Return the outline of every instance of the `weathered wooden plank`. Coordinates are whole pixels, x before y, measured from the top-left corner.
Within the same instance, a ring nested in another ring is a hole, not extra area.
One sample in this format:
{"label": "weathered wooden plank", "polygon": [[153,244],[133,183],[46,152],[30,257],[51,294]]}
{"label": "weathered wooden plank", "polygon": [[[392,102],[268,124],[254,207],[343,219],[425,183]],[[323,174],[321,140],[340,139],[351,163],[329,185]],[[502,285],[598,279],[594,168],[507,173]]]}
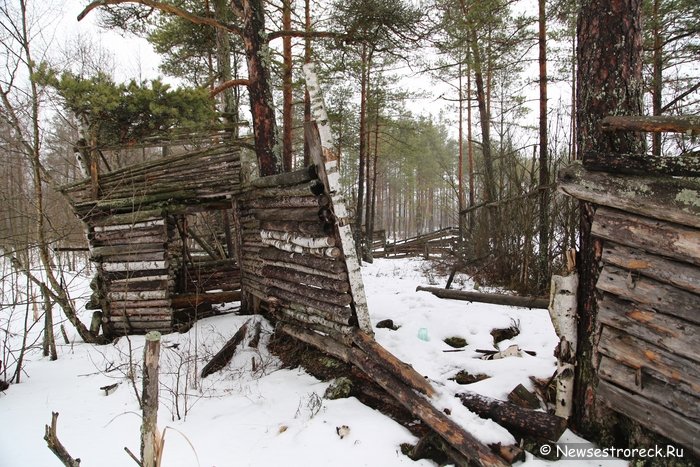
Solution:
{"label": "weathered wooden plank", "polygon": [[670,260],[656,255],[648,254],[641,250],[624,246],[609,241],[604,243],[602,258],[604,262],[645,276],[696,294],[700,294],[700,268],[689,265],[685,263]]}
{"label": "weathered wooden plank", "polygon": [[262,245],[267,246],[271,246],[279,250],[287,252],[305,254],[320,257],[339,258],[343,255],[341,249],[336,247],[329,247],[313,248],[301,246],[290,242],[263,237],[262,238]]}
{"label": "weathered wooden plank", "polygon": [[165,251],[165,246],[163,242],[157,243],[142,243],[127,245],[94,247],[91,251],[91,255],[96,258],[108,257],[117,255],[134,254],[157,252],[164,253]]}
{"label": "weathered wooden plank", "polygon": [[593,235],[624,245],[635,248],[640,248],[646,251],[700,266],[700,233],[699,229],[634,215],[617,210],[606,208],[600,208],[596,211],[591,231]]}
{"label": "weathered wooden plank", "polygon": [[317,178],[315,167],[311,166],[291,172],[287,172],[255,179],[250,184],[255,188],[261,188],[276,187],[290,185],[296,185],[309,182]]}
{"label": "weathered wooden plank", "polygon": [[661,381],[646,373],[624,365],[606,356],[602,356],[598,368],[599,377],[616,385],[631,391],[651,401],[659,404],[696,422],[700,422],[700,399],[680,390],[677,386]]}
{"label": "weathered wooden plank", "polygon": [[602,131],[632,131],[655,132],[672,132],[685,133],[695,135],[700,135],[700,117],[692,115],[686,115],[684,116],[609,116],[602,119],[600,123]]}
{"label": "weathered wooden plank", "polygon": [[269,266],[273,266],[290,270],[304,274],[318,276],[320,277],[333,279],[337,281],[346,282],[348,281],[348,277],[346,273],[335,273],[307,267],[290,262],[265,260],[263,265]]}
{"label": "weathered wooden plank", "polygon": [[[264,290],[267,296],[278,297],[283,302],[289,302],[308,306],[312,308],[325,311],[333,314],[339,316],[338,321],[342,321],[342,317],[346,315],[347,311],[344,305],[318,300],[306,294],[304,290],[300,290],[301,288],[297,286],[297,293],[289,290],[278,287],[270,286],[268,281],[262,278],[261,282],[267,287]],[[275,282],[275,285],[285,285],[281,282]]]}
{"label": "weathered wooden plank", "polygon": [[671,176],[700,176],[700,154],[696,153],[686,154],[673,157],[665,156],[656,156],[648,154],[611,154],[589,151],[583,156],[584,166],[587,170],[612,172],[617,174],[646,175],[656,173]]}
{"label": "weathered wooden plank", "polygon": [[111,313],[121,313],[121,311],[131,308],[153,308],[170,307],[171,303],[169,299],[156,299],[152,300],[112,300],[110,303],[110,309]]}
{"label": "weathered wooden plank", "polygon": [[257,228],[274,231],[285,232],[294,232],[302,235],[317,236],[322,236],[331,234],[333,229],[328,229],[326,224],[324,224],[317,220],[310,222],[286,221],[281,221],[268,220],[264,221],[255,221],[259,223],[255,227]]}
{"label": "weathered wooden plank", "polygon": [[159,226],[163,226],[165,223],[165,219],[161,218],[152,220],[139,222],[131,224],[108,225],[102,226],[94,226],[93,228],[95,232],[105,232],[126,231],[143,228],[147,228]]}
{"label": "weathered wooden plank", "polygon": [[306,222],[321,222],[319,216],[319,207],[313,207],[311,208],[286,208],[264,209],[255,209],[251,210],[256,219],[263,221],[268,220],[281,221],[279,220]]}
{"label": "weathered wooden plank", "polygon": [[352,300],[350,295],[346,293],[336,292],[332,290],[322,289],[296,283],[292,281],[288,281],[283,278],[274,278],[263,274],[263,282],[270,287],[282,289],[314,300],[331,304],[343,307],[349,305]]}
{"label": "weathered wooden plank", "polygon": [[598,352],[637,370],[647,372],[662,381],[677,385],[687,392],[697,397],[700,396],[700,369],[695,362],[669,352],[649,343],[611,327],[603,325],[598,346]]}
{"label": "weathered wooden plank", "polygon": [[241,297],[241,290],[237,291],[231,291],[213,292],[194,294],[195,293],[173,295],[171,299],[171,305],[173,309],[196,307],[205,304],[213,304],[226,303],[240,301]]}
{"label": "weathered wooden plank", "polygon": [[630,272],[607,264],[601,272],[596,286],[598,289],[628,300],[647,306],[657,311],[684,319],[697,324],[700,323],[700,296],[642,276],[634,277]]}
{"label": "weathered wooden plank", "polygon": [[103,268],[106,272],[129,271],[135,271],[139,270],[143,271],[154,270],[164,270],[168,268],[168,262],[164,260],[165,261],[135,261],[129,262],[107,263],[103,264]]}
{"label": "weathered wooden plank", "polygon": [[682,415],[678,414],[644,398],[617,387],[605,381],[600,381],[596,393],[598,399],[602,401],[612,409],[633,419],[650,429],[677,443],[691,450],[695,456],[700,456],[700,424],[694,422]]}
{"label": "weathered wooden plank", "polygon": [[693,227],[700,229],[700,182],[681,178],[620,175],[588,171],[577,162],[559,170],[558,189],[571,196],[599,205],[612,207],[651,218],[663,220]]}
{"label": "weathered wooden plank", "polygon": [[146,300],[157,300],[169,298],[170,292],[166,290],[147,290],[145,291],[110,292],[107,292],[107,298],[111,301],[128,301],[135,300],[139,301]]}
{"label": "weathered wooden plank", "polygon": [[[599,305],[598,319],[600,323],[606,324],[658,346],[668,351],[700,363],[700,326],[669,316],[651,311],[631,302],[620,300],[609,294],[605,294]],[[694,310],[700,314],[700,309]]]}
{"label": "weathered wooden plank", "polygon": [[[373,338],[362,331],[356,330],[353,334],[353,343],[366,355],[414,389],[430,397],[435,394],[435,390],[428,381],[408,364],[400,360],[376,342]],[[359,352],[356,358],[361,358]]]}
{"label": "weathered wooden plank", "polygon": [[259,257],[264,260],[277,261],[296,264],[321,271],[326,271],[336,273],[346,273],[346,268],[344,263],[334,258],[322,258],[305,255],[298,253],[282,251],[271,247],[266,247],[259,251]]}
{"label": "weathered wooden plank", "polygon": [[265,198],[252,199],[247,204],[249,208],[258,209],[292,208],[319,208],[319,198],[313,195],[309,192],[308,196],[291,196],[287,195],[274,198],[269,197]]}
{"label": "weathered wooden plank", "polygon": [[326,277],[299,272],[291,269],[269,265],[263,267],[263,275],[270,278],[279,279],[289,282],[297,283],[301,285],[304,284],[320,288],[326,290],[330,290],[341,293],[345,293],[349,292],[349,283],[346,281],[340,281]]}
{"label": "weathered wooden plank", "polygon": [[339,333],[343,335],[349,335],[354,329],[354,327],[349,325],[330,320],[320,316],[294,310],[283,306],[273,308],[273,313],[285,322],[299,323],[303,326],[314,325],[320,326],[324,330],[326,329],[332,332]]}
{"label": "weathered wooden plank", "polygon": [[166,275],[164,279],[137,280],[133,279],[129,280],[112,281],[107,283],[106,287],[109,291],[114,292],[140,291],[157,290],[168,290],[174,288],[174,280],[168,280]]}

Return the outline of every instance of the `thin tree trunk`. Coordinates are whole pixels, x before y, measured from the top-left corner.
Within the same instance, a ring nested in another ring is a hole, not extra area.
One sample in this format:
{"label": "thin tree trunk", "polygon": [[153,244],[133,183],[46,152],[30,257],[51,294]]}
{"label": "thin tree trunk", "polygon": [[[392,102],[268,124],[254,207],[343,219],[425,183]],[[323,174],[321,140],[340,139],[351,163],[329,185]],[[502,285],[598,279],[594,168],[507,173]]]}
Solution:
{"label": "thin tree trunk", "polygon": [[539,224],[538,291],[543,292],[547,289],[549,273],[549,203],[550,191],[543,188],[549,184],[549,174],[547,116],[547,57],[545,0],[538,0],[539,10],[539,89],[540,93],[539,110],[540,114],[539,129],[539,185],[540,189],[539,198]]}
{"label": "thin tree trunk", "polygon": [[482,153],[484,161],[484,201],[488,202],[496,200],[495,187],[495,181],[492,156],[490,140],[490,117],[487,106],[482,67],[482,61],[481,52],[477,40],[476,30],[471,29],[471,46],[473,54],[473,60],[477,98],[482,136]]}
{"label": "thin tree trunk", "polygon": [[358,258],[362,257],[362,237],[363,214],[365,187],[365,177],[366,151],[367,153],[366,143],[367,121],[366,123],[367,106],[368,82],[369,69],[368,60],[369,53],[365,44],[363,44],[361,55],[361,84],[360,107],[359,138],[358,182],[357,203],[356,207],[355,232]]}
{"label": "thin tree trunk", "polygon": [[[652,18],[652,32],[654,40],[653,58],[652,95],[652,112],[655,117],[662,114],[662,95],[663,77],[662,73],[663,67],[663,41],[661,28],[660,7],[661,0],[654,0]],[[652,154],[659,157],[661,153],[661,133],[655,132],[652,135]]]}
{"label": "thin tree trunk", "polygon": [[279,151],[277,129],[272,100],[269,65],[270,52],[265,29],[265,21],[263,0],[240,0],[238,3],[243,19],[242,37],[247,61],[249,83],[248,88],[254,133],[254,140],[261,176],[273,175],[280,172],[279,159],[277,151]]}
{"label": "thin tree trunk", "polygon": [[[305,0],[305,30],[307,33],[304,43],[304,63],[307,64],[311,62],[311,37],[307,34],[311,32],[311,19],[310,0]],[[304,121],[307,122],[311,121],[311,105],[308,90],[305,90],[304,109]],[[308,143],[305,138],[304,147],[304,166],[307,167],[311,164],[310,151]],[[337,154],[339,158],[341,154],[339,150]]]}
{"label": "thin tree trunk", "polygon": [[[292,170],[292,132],[293,128],[292,81],[292,37],[287,35],[283,37],[283,74],[282,78],[283,92],[283,125],[282,148],[282,155],[284,171],[288,172]],[[284,31],[289,31],[292,29],[291,24],[292,0],[283,0],[283,20],[282,27]]]}

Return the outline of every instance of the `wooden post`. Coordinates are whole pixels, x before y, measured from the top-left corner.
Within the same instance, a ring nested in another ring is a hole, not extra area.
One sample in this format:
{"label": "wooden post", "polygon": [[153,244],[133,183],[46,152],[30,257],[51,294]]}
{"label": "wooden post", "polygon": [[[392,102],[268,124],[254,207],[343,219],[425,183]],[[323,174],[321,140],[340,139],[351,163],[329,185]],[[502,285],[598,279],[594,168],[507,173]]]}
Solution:
{"label": "wooden post", "polygon": [[313,63],[307,63],[303,68],[305,75],[307,88],[311,101],[312,114],[317,126],[320,143],[320,148],[313,148],[312,141],[309,141],[310,152],[319,169],[319,177],[323,182],[332,200],[332,207],[335,215],[337,228],[346,262],[353,301],[353,306],[360,329],[373,336],[373,331],[368,311],[366,298],[359,265],[355,244],[351,230],[351,221],[344,201],[341,196],[339,161],[338,155],[333,152],[333,141],[326,111]]}
{"label": "wooden post", "polygon": [[143,374],[143,381],[142,406],[143,417],[141,431],[141,458],[143,467],[156,467],[160,449],[160,446],[157,440],[159,438],[157,428],[158,396],[158,371],[161,334],[155,330],[145,335]]}

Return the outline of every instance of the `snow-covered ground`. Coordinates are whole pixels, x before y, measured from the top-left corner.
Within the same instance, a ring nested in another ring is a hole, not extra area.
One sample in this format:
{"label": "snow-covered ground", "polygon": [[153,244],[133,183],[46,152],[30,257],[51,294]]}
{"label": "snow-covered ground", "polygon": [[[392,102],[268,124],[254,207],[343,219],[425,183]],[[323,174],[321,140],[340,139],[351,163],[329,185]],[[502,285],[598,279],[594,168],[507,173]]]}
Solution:
{"label": "snow-covered ground", "polygon": [[[229,366],[203,380],[193,377],[247,319],[261,319],[228,314],[199,321],[187,334],[168,334],[162,338],[159,425],[165,432],[164,467],[293,466],[362,466],[435,465],[429,461],[412,461],[401,453],[400,444],[418,441],[406,428],[352,398],[337,400],[322,399],[329,382],[321,382],[299,369],[281,369],[280,362],[266,351],[265,345],[273,329],[262,319],[263,337],[259,350],[241,345]],[[376,341],[430,379],[439,392],[438,406],[451,409],[452,417],[483,442],[513,444],[513,438],[505,429],[466,410],[453,395],[466,389],[503,400],[518,383],[530,387],[530,376],[549,378],[556,367],[552,352],[557,339],[546,311],[445,300],[415,290],[416,285],[444,284],[445,278],[431,272],[430,264],[418,259],[378,260],[362,269],[373,323],[390,318],[400,329],[376,329]],[[0,394],[0,467],[61,465],[43,441],[44,425],[50,422],[52,412],[59,412],[58,436],[69,452],[86,466],[135,466],[124,450],[125,446],[138,455],[140,440],[140,415],[135,389],[140,390],[139,367],[144,341],[142,335],[119,339],[114,345],[98,346],[82,344],[66,322],[70,344],[65,344],[57,332],[59,360],[51,361],[34,348],[27,357],[22,381]],[[499,344],[501,350],[514,343],[537,355],[482,361],[475,349],[495,349],[490,331],[519,323],[521,334]],[[449,379],[461,370],[488,375],[488,379],[464,387]],[[88,299],[88,278],[73,281],[73,292],[80,306]],[[462,352],[450,352],[443,339],[454,336],[465,338],[468,344]],[[622,461],[590,461],[576,461],[575,465],[627,465]],[[24,323],[24,309],[15,311],[13,329],[18,332]],[[526,466],[554,465],[528,454]],[[9,308],[2,309],[0,329],[7,329]],[[10,339],[0,330],[3,345],[16,346],[18,336]],[[350,433],[341,440],[335,428],[347,425]],[[468,289],[472,287],[467,278],[457,278],[457,285]],[[582,441],[567,431],[563,439],[571,443]],[[108,395],[99,388],[117,383],[117,388]],[[417,337],[422,327],[427,331],[428,341]],[[133,373],[138,377],[135,386],[128,377]],[[36,337],[40,324],[29,333]]]}

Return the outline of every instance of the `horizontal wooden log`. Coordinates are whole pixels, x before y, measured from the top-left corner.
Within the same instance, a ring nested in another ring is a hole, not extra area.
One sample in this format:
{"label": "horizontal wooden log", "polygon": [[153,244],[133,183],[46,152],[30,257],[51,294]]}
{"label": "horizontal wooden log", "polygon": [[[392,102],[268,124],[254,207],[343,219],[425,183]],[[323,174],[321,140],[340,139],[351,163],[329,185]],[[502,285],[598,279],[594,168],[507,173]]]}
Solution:
{"label": "horizontal wooden log", "polygon": [[112,281],[107,283],[106,289],[112,292],[144,291],[155,290],[171,290],[174,286],[174,281],[168,279],[166,275],[165,278],[161,279],[136,280],[135,279],[129,280]]}
{"label": "horizontal wooden log", "polygon": [[[281,300],[308,306],[315,309],[326,311],[340,317],[344,316],[346,313],[345,306],[324,301],[318,300],[305,293],[305,291],[297,289],[297,293],[278,287],[274,287],[267,285],[265,292],[267,296],[277,297]],[[268,284],[270,283],[263,279],[263,283]],[[279,281],[277,285],[282,284]]]}
{"label": "horizontal wooden log", "polygon": [[214,304],[235,302],[241,300],[241,290],[236,291],[231,291],[215,292],[195,294],[176,294],[171,297],[171,305],[173,309],[187,308],[192,307],[197,307],[204,304]]}
{"label": "horizontal wooden log", "polygon": [[162,261],[136,261],[128,262],[106,263],[102,265],[103,270],[107,272],[128,271],[141,271],[164,270],[168,269],[168,262],[164,260]]}
{"label": "horizontal wooden log", "polygon": [[643,250],[700,266],[700,229],[633,215],[621,211],[604,208],[599,208],[596,212],[591,230],[592,235],[624,245]]}
{"label": "horizontal wooden log", "polygon": [[319,208],[319,199],[309,192],[307,196],[282,196],[275,198],[259,198],[251,200],[247,203],[247,208],[258,209],[291,208]]}
{"label": "horizontal wooden log", "polygon": [[311,181],[295,185],[269,187],[263,188],[254,188],[244,192],[240,197],[241,202],[245,206],[250,200],[264,198],[277,198],[287,196],[306,196],[310,194],[317,195],[323,192],[323,186],[319,180],[312,180]]}
{"label": "horizontal wooden log", "polygon": [[138,301],[147,300],[156,300],[167,299],[171,293],[166,290],[149,290],[145,291],[138,291],[116,292],[107,292],[107,298],[112,301],[127,301],[134,300]]}
{"label": "horizontal wooden log", "polygon": [[127,321],[131,323],[165,322],[172,320],[172,313],[169,309],[167,312],[157,313],[147,313],[141,314],[129,313],[125,316],[124,314],[112,315],[109,316],[109,321],[113,323],[124,321]]}
{"label": "horizontal wooden log", "polygon": [[637,394],[655,403],[659,404],[696,422],[700,422],[700,400],[675,387],[671,391],[668,384],[657,379],[646,373],[624,365],[606,356],[602,356],[598,368],[598,374],[600,378]]}
{"label": "horizontal wooden log", "polygon": [[587,171],[577,162],[559,170],[558,189],[575,198],[603,206],[607,206],[643,216],[693,227],[700,228],[700,205],[698,198],[700,191],[700,182],[682,178],[618,175],[602,172]]}
{"label": "horizontal wooden log", "polygon": [[135,270],[105,271],[101,264],[98,268],[99,273],[104,279],[109,281],[120,280],[140,279],[146,277],[156,277],[165,276],[171,279],[174,279],[174,274],[172,270],[168,269],[142,270]]}
{"label": "horizontal wooden log", "polygon": [[[421,375],[408,364],[400,360],[376,342],[373,338],[363,331],[357,330],[353,334],[353,343],[361,350],[363,354],[372,359],[381,366],[412,388],[430,397],[435,394],[435,390],[422,374]],[[359,352],[355,358],[363,358]]]}
{"label": "horizontal wooden log", "polygon": [[594,152],[584,153],[583,164],[586,169],[594,171],[603,171],[621,174],[639,175],[660,174],[671,176],[700,176],[700,154],[694,153],[671,157],[667,156],[656,156],[648,154],[614,154]]}
{"label": "horizontal wooden log", "polygon": [[110,311],[114,313],[121,313],[123,310],[131,308],[153,308],[170,307],[170,299],[156,299],[152,300],[110,300]]}
{"label": "horizontal wooden log", "polygon": [[307,183],[317,178],[316,171],[314,165],[291,172],[287,172],[269,176],[257,178],[251,182],[251,186],[255,188],[263,188],[274,187]]}
{"label": "horizontal wooden log", "polygon": [[422,396],[418,395],[406,385],[380,366],[369,359],[357,359],[355,353],[351,351],[349,347],[342,345],[330,338],[288,324],[284,324],[279,328],[284,332],[333,356],[356,366],[391,395],[412,414],[423,421],[429,427],[437,433],[459,452],[476,465],[485,466],[505,466],[504,462],[496,456],[484,445],[470,435]]}
{"label": "horizontal wooden log", "polygon": [[260,235],[264,243],[268,240],[275,240],[294,244],[305,248],[318,249],[332,247],[336,246],[336,238],[329,236],[325,236],[315,237],[300,235],[296,233],[288,232],[283,232],[264,230],[264,229],[260,231]]}
{"label": "horizontal wooden log", "polygon": [[105,246],[130,245],[144,243],[160,243],[164,244],[168,238],[168,233],[164,226],[158,226],[148,229],[132,229],[120,231],[108,232],[93,232],[88,235],[92,247]]}
{"label": "horizontal wooden log", "polygon": [[700,456],[700,443],[698,443],[698,433],[700,433],[700,424],[694,422],[682,415],[678,414],[644,398],[619,388],[605,381],[601,381],[598,386],[596,394],[597,398],[602,401],[613,410],[623,414],[638,422],[644,426],[691,450],[695,456]]}
{"label": "horizontal wooden log", "polygon": [[454,290],[431,287],[418,286],[415,291],[427,291],[440,298],[487,303],[512,306],[528,308],[539,308],[546,309],[549,304],[548,298],[515,296],[496,294],[488,294],[476,292]]}
{"label": "horizontal wooden log", "polygon": [[696,397],[700,397],[700,368],[692,361],[664,350],[656,346],[614,328],[603,325],[597,347],[599,352],[627,366],[649,374],[660,380],[680,388],[684,391]]}
{"label": "horizontal wooden log", "polygon": [[249,211],[259,220],[264,221],[270,220],[279,221],[281,220],[286,221],[313,222],[321,222],[319,216],[319,208],[277,208],[275,209],[258,209]]}
{"label": "horizontal wooden log", "polygon": [[700,135],[700,117],[696,116],[687,115],[685,116],[608,116],[601,120],[600,124],[602,131],[631,131],[654,132],[672,132],[685,133],[695,135]]}
{"label": "horizontal wooden log", "polygon": [[331,321],[346,325],[353,325],[355,321],[350,307],[345,307],[332,312],[317,309],[310,306],[292,302],[287,300],[281,300],[275,296],[275,299],[285,307],[298,312],[319,316]]}
{"label": "horizontal wooden log", "polygon": [[337,273],[347,273],[346,267],[344,263],[333,258],[322,258],[306,255],[299,253],[281,251],[275,248],[267,247],[259,251],[259,257],[265,260],[296,264],[321,271]]}
{"label": "horizontal wooden log", "polygon": [[133,252],[102,257],[97,257],[91,256],[91,260],[103,263],[119,263],[133,261],[160,261],[166,259],[167,255],[167,251],[161,251],[159,252],[147,252],[143,253]]}
{"label": "horizontal wooden log", "polygon": [[256,229],[262,229],[283,232],[294,232],[302,235],[315,236],[326,236],[332,234],[332,226],[328,224],[323,224],[316,220],[311,222],[283,221],[267,220],[265,221],[258,221],[259,223]]}
{"label": "horizontal wooden log", "polygon": [[155,220],[144,221],[131,224],[106,225],[104,226],[92,226],[94,232],[108,232],[127,231],[144,228],[150,228],[160,226],[164,226],[166,222],[165,219],[153,219]]}
{"label": "horizontal wooden log", "polygon": [[263,273],[263,282],[270,287],[279,288],[301,296],[308,297],[314,300],[343,307],[352,304],[352,297],[347,293],[338,292],[331,290],[317,288],[301,284],[281,278],[272,277],[268,276]]}
{"label": "horizontal wooden log", "polygon": [[700,268],[684,263],[667,259],[656,255],[646,253],[641,250],[624,246],[609,241],[604,243],[602,258],[604,262],[618,267],[682,289],[700,295]]}
{"label": "horizontal wooden log", "polygon": [[633,301],[662,313],[678,317],[697,324],[700,324],[700,296],[642,276],[635,277],[629,272],[607,264],[601,272],[596,287],[600,290],[630,301]]}
{"label": "horizontal wooden log", "polygon": [[335,322],[319,316],[297,311],[281,306],[279,307],[273,308],[273,313],[280,319],[286,322],[291,322],[301,326],[316,325],[321,330],[348,335],[352,333],[355,328],[346,324]]}
{"label": "horizontal wooden log", "polygon": [[272,266],[291,270],[300,273],[308,275],[314,275],[320,277],[332,279],[336,281],[345,282],[349,281],[347,273],[335,273],[316,269],[288,262],[265,260],[264,263],[265,266]]}
{"label": "horizontal wooden log", "polygon": [[261,243],[265,246],[271,246],[275,248],[286,252],[306,254],[318,257],[340,258],[342,255],[340,248],[334,247],[329,247],[313,248],[305,247],[292,243],[279,240],[269,239],[263,238]]}
{"label": "horizontal wooden log", "polygon": [[321,288],[325,290],[330,290],[341,293],[348,293],[350,289],[348,281],[337,280],[322,276],[300,272],[285,267],[271,266],[263,266],[263,275],[267,277],[284,280],[284,281],[308,285]]}
{"label": "horizontal wooden log", "polygon": [[111,310],[111,315],[103,316],[103,320],[110,320],[114,317],[123,318],[125,314],[128,316],[157,316],[168,317],[172,315],[172,311],[171,307],[160,306],[156,307],[128,308],[122,308],[118,310]]}
{"label": "horizontal wooden log", "polygon": [[96,258],[99,258],[117,255],[133,254],[144,253],[159,252],[163,253],[165,250],[165,246],[163,242],[158,243],[143,243],[124,246],[105,246],[92,248],[91,255]]}
{"label": "horizontal wooden log", "polygon": [[521,436],[525,435],[531,437],[556,442],[567,428],[567,420],[548,413],[523,408],[511,403],[489,398],[475,393],[461,393],[457,395],[464,406],[481,417],[493,420],[515,434]]}
{"label": "horizontal wooden log", "polygon": [[107,216],[103,218],[93,219],[90,223],[95,226],[118,225],[130,225],[146,221],[154,220],[162,218],[163,214],[161,209],[153,209],[151,210],[139,210],[123,214]]}
{"label": "horizontal wooden log", "polygon": [[[634,303],[621,300],[605,293],[603,298],[599,303],[598,321],[658,346],[668,351],[700,363],[700,326],[692,324],[682,320],[646,309]],[[695,308],[696,313],[700,308]]]}

